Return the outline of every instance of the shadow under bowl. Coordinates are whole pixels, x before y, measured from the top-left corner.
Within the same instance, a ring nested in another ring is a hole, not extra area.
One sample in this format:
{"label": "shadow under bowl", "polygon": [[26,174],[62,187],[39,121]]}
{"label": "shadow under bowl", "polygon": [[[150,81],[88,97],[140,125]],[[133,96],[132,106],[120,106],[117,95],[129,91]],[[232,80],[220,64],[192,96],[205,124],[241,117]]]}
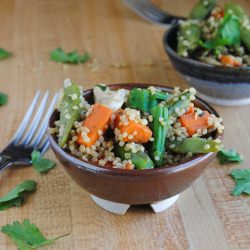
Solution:
{"label": "shadow under bowl", "polygon": [[210,103],[226,106],[238,106],[250,104],[250,67],[242,67],[236,68],[220,66],[216,66],[208,64],[192,59],[180,57],[176,52],[177,42],[178,24],[173,26],[168,30],[166,32],[163,38],[164,47],[174,67],[188,83],[198,91],[197,95]]}
{"label": "shadow under bowl", "polygon": [[[180,193],[192,184],[193,181],[200,176],[208,164],[216,154],[210,153],[197,156],[187,161],[178,164],[159,168],[144,170],[127,170],[111,168],[107,168],[77,158],[73,156],[68,152],[64,150],[58,145],[55,136],[49,135],[50,145],[54,152],[57,158],[64,167],[72,179],[91,194],[103,199],[115,202],[133,205],[148,204],[166,199]],[[108,86],[112,89],[118,89],[120,88],[131,89],[135,87],[146,88],[151,85],[143,84],[138,84],[115,84]],[[218,116],[217,112],[205,102],[198,97],[194,104],[200,108]],[[84,96],[88,102],[93,103],[93,88],[84,92]],[[49,126],[54,128],[54,123],[59,117],[59,113],[56,109],[51,116]],[[172,88],[165,87],[160,85],[153,85],[163,90],[171,92]],[[213,138],[221,138],[220,134],[216,133]]]}

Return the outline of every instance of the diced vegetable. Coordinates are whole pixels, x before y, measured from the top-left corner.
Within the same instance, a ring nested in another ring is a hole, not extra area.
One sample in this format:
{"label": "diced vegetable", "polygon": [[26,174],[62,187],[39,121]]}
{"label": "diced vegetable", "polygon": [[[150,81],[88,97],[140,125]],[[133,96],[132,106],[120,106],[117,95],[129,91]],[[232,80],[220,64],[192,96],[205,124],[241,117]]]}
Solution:
{"label": "diced vegetable", "polygon": [[160,166],[162,165],[163,157],[165,152],[165,148],[166,138],[167,137],[169,124],[168,123],[168,111],[167,107],[161,105],[157,105],[159,106],[154,107],[151,111],[153,117],[153,121],[152,126],[154,140],[152,144],[152,155],[154,159],[155,165],[159,167]]}
{"label": "diced vegetable", "polygon": [[226,66],[230,66],[235,67],[241,66],[241,63],[240,63],[235,59],[236,58],[230,55],[222,55],[220,58],[221,63]]}
{"label": "diced vegetable", "polygon": [[193,8],[190,13],[189,18],[194,19],[200,20],[204,20],[211,12],[212,10],[215,6],[217,1],[215,0],[199,0],[199,1]]}
{"label": "diced vegetable", "polygon": [[155,106],[161,101],[164,101],[168,99],[170,95],[168,93],[157,90],[153,93],[149,89],[133,88],[130,92],[128,98],[127,106],[131,108],[138,109],[141,111],[146,112],[150,112],[151,109]]}
{"label": "diced vegetable", "polygon": [[[140,123],[130,119],[127,114],[123,110],[119,110],[117,114],[116,115],[114,123],[115,129],[119,129],[120,134],[124,135],[122,137],[122,141],[127,142],[143,143],[147,143],[151,137],[152,136],[152,132],[149,127]],[[125,122],[123,121],[123,117],[125,117],[127,121]]]}
{"label": "diced vegetable", "polygon": [[197,133],[198,129],[202,130],[207,129],[209,128],[208,123],[208,119],[210,115],[209,112],[205,111],[203,111],[200,116],[194,113],[185,114],[181,116],[179,120],[180,120],[181,125],[186,128],[189,135],[190,136],[195,135],[193,134]]}
{"label": "diced vegetable", "polygon": [[179,26],[178,40],[177,47],[177,51],[178,55],[185,57],[188,57],[188,53],[193,51],[199,46],[199,42],[201,34],[201,29],[199,23],[191,21],[183,23],[182,22]]}
{"label": "diced vegetable", "polygon": [[8,96],[4,93],[0,92],[0,106],[7,104],[8,100]]}
{"label": "diced vegetable", "polygon": [[154,163],[153,162],[150,158],[147,153],[140,151],[139,151],[135,153],[131,152],[131,149],[130,151],[126,151],[125,148],[125,146],[122,147],[117,144],[115,146],[115,151],[119,157],[123,160],[127,160],[127,157],[126,159],[125,154],[130,154],[131,156],[131,158],[130,158],[133,164],[135,165],[136,169],[149,169],[154,167]]}
{"label": "diced vegetable", "polygon": [[182,153],[184,154],[189,153],[193,153],[197,154],[198,153],[202,153],[217,152],[222,149],[223,146],[220,140],[212,140],[195,137],[191,137],[193,138],[187,138],[181,141],[174,141],[170,143],[168,143],[168,149],[176,153]]}
{"label": "diced vegetable", "polygon": [[81,96],[81,92],[79,87],[77,84],[69,82],[70,83],[66,85],[64,89],[64,93],[62,102],[59,108],[60,112],[60,121],[59,119],[60,126],[60,130],[59,134],[58,143],[60,147],[64,147],[67,141],[70,134],[70,132],[76,120],[77,121],[80,117],[80,110]]}
{"label": "diced vegetable", "polygon": [[125,89],[113,90],[112,90],[105,85],[103,84],[99,84],[94,87],[94,95],[95,101],[96,103],[100,103],[105,105],[109,108],[112,109],[113,112],[115,112],[121,108],[125,101],[129,92],[129,91]]}
{"label": "diced vegetable", "polygon": [[97,103],[96,102],[93,106],[92,111],[83,122],[83,127],[87,128],[84,138],[81,133],[80,135],[79,133],[77,142],[86,146],[89,147],[95,144],[95,143],[101,135],[103,133],[107,130],[110,119],[112,114],[112,110],[109,108],[101,104]]}

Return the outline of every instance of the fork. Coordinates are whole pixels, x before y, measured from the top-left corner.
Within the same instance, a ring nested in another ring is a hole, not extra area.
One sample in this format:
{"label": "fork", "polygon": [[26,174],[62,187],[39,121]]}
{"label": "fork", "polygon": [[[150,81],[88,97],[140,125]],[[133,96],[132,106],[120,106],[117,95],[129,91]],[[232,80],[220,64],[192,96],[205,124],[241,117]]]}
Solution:
{"label": "fork", "polygon": [[148,0],[123,0],[124,3],[135,12],[142,17],[147,20],[154,23],[169,27],[169,26],[174,24],[178,22],[180,20],[184,20],[185,18],[172,15],[167,12],[161,10],[153,4]]}
{"label": "fork", "polygon": [[49,91],[45,93],[41,101],[40,105],[37,105],[39,100],[40,92],[41,91],[37,91],[34,98],[27,111],[20,125],[15,134],[7,146],[3,150],[0,154],[0,173],[8,167],[15,165],[31,165],[31,154],[33,150],[37,150],[44,154],[47,149],[49,145],[47,133],[46,133],[48,121],[57,99],[57,93],[53,98],[46,112],[46,108],[49,95]]}

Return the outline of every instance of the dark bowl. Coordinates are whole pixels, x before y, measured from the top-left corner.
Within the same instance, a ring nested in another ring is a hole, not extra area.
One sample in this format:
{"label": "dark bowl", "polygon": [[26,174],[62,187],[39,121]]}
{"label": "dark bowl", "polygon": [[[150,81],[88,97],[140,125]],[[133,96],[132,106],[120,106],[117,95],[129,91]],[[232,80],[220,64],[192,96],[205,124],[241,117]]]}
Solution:
{"label": "dark bowl", "polygon": [[[111,201],[133,205],[140,204],[148,204],[162,200],[173,196],[181,192],[191,185],[194,180],[200,176],[208,164],[216,154],[214,153],[210,153],[197,156],[185,162],[179,164],[152,169],[144,170],[126,170],[111,168],[107,168],[85,161],[78,159],[59,147],[55,138],[51,135],[49,135],[50,144],[58,160],[59,160],[73,180],[90,193],[98,197]],[[115,89],[123,88],[130,89],[136,86],[138,87],[145,88],[150,85],[144,84],[114,84],[109,87]],[[217,112],[205,102],[198,98],[195,105],[218,116]],[[56,109],[51,116],[50,121],[50,127],[54,127],[54,122],[59,118],[59,113]],[[93,103],[93,91],[91,89],[84,92],[84,96],[88,101]],[[166,91],[171,91],[173,89],[158,85],[153,85],[156,87]],[[214,138],[220,138],[220,134],[216,134]]]}
{"label": "dark bowl", "polygon": [[250,67],[245,67],[233,68],[221,66],[216,66],[204,63],[191,59],[181,57],[176,53],[178,25],[178,23],[165,32],[163,40],[164,47],[174,67],[189,84],[198,90],[198,95],[207,101],[216,104],[226,106],[237,106],[250,104]]}

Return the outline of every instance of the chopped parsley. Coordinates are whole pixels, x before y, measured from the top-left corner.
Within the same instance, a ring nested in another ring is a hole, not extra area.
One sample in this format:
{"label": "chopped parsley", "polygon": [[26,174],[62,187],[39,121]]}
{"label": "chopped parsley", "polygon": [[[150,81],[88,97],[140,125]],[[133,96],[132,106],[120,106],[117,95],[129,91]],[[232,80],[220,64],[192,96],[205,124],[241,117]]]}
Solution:
{"label": "chopped parsley", "polygon": [[29,220],[27,219],[23,219],[25,220],[21,223],[18,221],[14,221],[13,224],[8,224],[4,226],[1,228],[1,232],[9,236],[16,244],[19,250],[29,250],[36,249],[43,246],[52,244],[58,239],[65,236],[69,235],[70,234],[66,234],[53,239],[48,239],[43,235],[39,229],[35,224],[31,224]]}
{"label": "chopped parsley", "polygon": [[234,196],[238,196],[242,194],[243,193],[250,195],[250,169],[234,169],[230,174],[232,178],[233,178],[235,182],[235,186],[231,194]]}
{"label": "chopped parsley", "polygon": [[10,57],[12,54],[4,49],[2,48],[0,48],[0,59],[4,59]]}
{"label": "chopped parsley", "polygon": [[0,106],[7,104],[8,100],[8,96],[5,94],[0,92]]}
{"label": "chopped parsley", "polygon": [[233,163],[240,163],[244,160],[243,159],[242,155],[241,155],[234,150],[232,149],[226,150],[228,149],[224,149],[220,150],[217,154],[217,157],[219,161],[220,164]]}
{"label": "chopped parsley", "polygon": [[24,200],[24,194],[30,192],[32,192],[36,190],[36,182],[32,180],[27,180],[18,185],[3,197],[1,198],[0,199],[0,211],[3,211],[11,207],[15,207],[13,206],[19,207],[23,204]]}
{"label": "chopped parsley", "polygon": [[62,48],[58,48],[52,51],[51,50],[50,57],[52,61],[54,61],[58,62],[63,63],[75,64],[84,63],[89,60],[90,56],[86,51],[84,54],[80,55],[77,51],[73,51],[68,53],[61,49]]}
{"label": "chopped parsley", "polygon": [[31,155],[32,163],[33,166],[36,171],[40,173],[46,173],[50,170],[56,166],[56,163],[53,161],[46,158],[42,158],[41,155],[42,154],[38,151],[34,150]]}

